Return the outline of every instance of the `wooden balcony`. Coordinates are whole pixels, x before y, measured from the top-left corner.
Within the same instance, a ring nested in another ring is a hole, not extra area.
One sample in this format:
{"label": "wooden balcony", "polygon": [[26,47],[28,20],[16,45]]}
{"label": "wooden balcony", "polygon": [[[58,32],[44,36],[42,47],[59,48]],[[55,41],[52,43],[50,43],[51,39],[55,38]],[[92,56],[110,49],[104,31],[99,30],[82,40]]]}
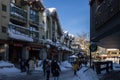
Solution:
{"label": "wooden balcony", "polygon": [[23,9],[18,7],[11,3],[10,6],[10,18],[21,22],[26,23],[27,21],[27,11]]}
{"label": "wooden balcony", "polygon": [[27,28],[23,26],[21,26],[10,23],[9,26],[9,30],[13,33],[19,35],[25,35],[30,36],[30,32],[29,28]]}

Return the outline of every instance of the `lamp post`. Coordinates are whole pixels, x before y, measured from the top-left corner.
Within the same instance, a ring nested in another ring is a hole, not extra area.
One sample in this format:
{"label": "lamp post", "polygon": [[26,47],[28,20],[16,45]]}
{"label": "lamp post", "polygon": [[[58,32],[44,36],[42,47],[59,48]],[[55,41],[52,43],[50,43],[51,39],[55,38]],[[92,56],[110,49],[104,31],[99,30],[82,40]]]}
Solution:
{"label": "lamp post", "polygon": [[90,67],[92,67],[92,54],[91,53],[97,51],[97,47],[98,48],[96,44],[97,43],[91,42],[89,48],[90,52]]}

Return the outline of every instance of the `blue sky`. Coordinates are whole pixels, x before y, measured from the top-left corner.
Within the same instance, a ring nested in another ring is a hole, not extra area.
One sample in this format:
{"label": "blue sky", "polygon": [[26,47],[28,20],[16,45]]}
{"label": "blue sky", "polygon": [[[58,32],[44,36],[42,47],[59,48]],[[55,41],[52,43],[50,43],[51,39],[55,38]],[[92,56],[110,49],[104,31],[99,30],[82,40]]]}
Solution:
{"label": "blue sky", "polygon": [[66,30],[71,34],[75,35],[85,33],[89,33],[90,31],[90,18],[89,14],[90,16],[89,10],[90,12],[89,7],[89,0],[43,0],[44,4],[46,8],[55,7],[57,9],[58,15],[60,21],[61,27],[62,25],[63,30]]}

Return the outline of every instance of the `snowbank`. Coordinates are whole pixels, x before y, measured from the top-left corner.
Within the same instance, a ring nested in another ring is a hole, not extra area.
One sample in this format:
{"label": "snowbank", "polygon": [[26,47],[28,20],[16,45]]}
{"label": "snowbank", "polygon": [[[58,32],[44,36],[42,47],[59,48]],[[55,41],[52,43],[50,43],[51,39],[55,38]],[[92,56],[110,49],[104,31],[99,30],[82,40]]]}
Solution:
{"label": "snowbank", "polygon": [[14,67],[14,64],[7,62],[2,60],[1,62],[0,60],[0,67],[2,67],[7,66],[5,67],[9,66]]}
{"label": "snowbank", "polygon": [[99,80],[97,75],[96,72],[91,69],[92,68],[87,67],[83,67],[77,72],[78,78],[77,76],[78,80]]}
{"label": "snowbank", "polygon": [[16,68],[15,68],[14,64],[10,63],[6,61],[0,61],[0,74],[9,74],[14,73],[18,72],[16,73],[20,72],[20,70]]}
{"label": "snowbank", "polygon": [[61,63],[62,66],[66,68],[72,68],[72,65],[67,61],[65,61]]}

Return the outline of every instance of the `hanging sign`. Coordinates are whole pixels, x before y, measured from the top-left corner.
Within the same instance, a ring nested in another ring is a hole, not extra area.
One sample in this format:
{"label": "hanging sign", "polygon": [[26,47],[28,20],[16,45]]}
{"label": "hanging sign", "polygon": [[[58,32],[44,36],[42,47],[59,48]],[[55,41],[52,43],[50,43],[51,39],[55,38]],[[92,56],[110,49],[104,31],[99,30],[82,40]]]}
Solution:
{"label": "hanging sign", "polygon": [[90,51],[93,52],[97,51],[97,45],[96,44],[92,42],[89,47]]}

